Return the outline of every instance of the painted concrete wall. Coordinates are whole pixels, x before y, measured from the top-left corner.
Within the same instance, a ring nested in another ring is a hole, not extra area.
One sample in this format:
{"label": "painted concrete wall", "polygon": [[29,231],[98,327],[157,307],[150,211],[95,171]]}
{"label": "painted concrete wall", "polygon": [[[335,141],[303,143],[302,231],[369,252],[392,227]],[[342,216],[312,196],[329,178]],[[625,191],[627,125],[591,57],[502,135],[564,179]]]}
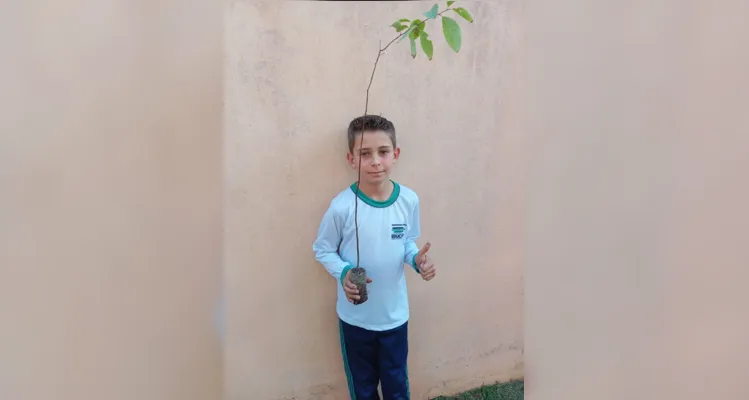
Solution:
{"label": "painted concrete wall", "polygon": [[[396,32],[387,26],[397,18],[418,16],[432,5],[424,3],[234,1],[226,12],[225,105],[226,224],[225,265],[228,307],[225,370],[227,399],[343,399],[347,396],[334,307],[337,284],[314,259],[311,248],[320,219],[333,196],[356,179],[345,163],[345,130],[350,119],[363,113],[366,88],[380,40],[390,40]],[[412,308],[409,364],[413,397],[418,399],[523,376],[523,246],[524,136],[520,126],[521,1],[464,2],[478,22],[464,25],[464,49],[458,54],[451,53],[438,27],[432,28],[436,55],[430,63],[422,54],[412,61],[407,42],[392,46],[380,61],[371,91],[370,112],[384,115],[395,122],[403,153],[393,178],[417,190],[422,200],[423,240],[430,240],[439,271],[436,280],[427,283],[410,273],[408,279]]]}
{"label": "painted concrete wall", "polygon": [[[219,345],[209,320],[219,297],[221,222],[219,27],[203,25],[214,9],[191,1],[104,2],[15,2],[0,13],[0,37],[5,57],[0,66],[0,188],[0,399],[220,399],[223,373],[230,398],[345,398],[334,322],[332,284],[308,251],[318,220],[331,196],[352,180],[343,162],[345,122],[361,110],[366,79],[377,46],[369,39],[390,36],[379,22],[424,10],[417,4],[258,4],[234,3],[227,14],[226,231],[225,250],[230,311],[226,371],[222,372]],[[528,399],[749,398],[744,377],[749,366],[746,232],[749,228],[747,74],[745,3],[673,3],[640,0],[616,5],[583,1],[545,4],[534,10],[533,81],[527,94],[516,86],[520,82],[518,2],[485,2],[471,7],[493,39],[479,38],[468,28],[465,52],[453,56],[438,39],[435,61],[411,60],[401,48],[386,55],[374,87],[373,110],[394,118],[400,129],[404,157],[397,178],[419,190],[424,200],[424,230],[440,263],[440,277],[428,285],[410,276],[414,308],[411,367],[415,392],[420,398],[522,373],[522,348],[528,347]],[[527,129],[519,130],[519,104],[530,94]],[[522,264],[532,287],[523,316]],[[295,34],[283,23],[291,21],[303,31]],[[256,48],[258,35],[271,41]],[[313,18],[333,21],[315,27]]]}
{"label": "painted concrete wall", "polygon": [[526,233],[526,277],[529,289],[526,297],[527,395],[528,400],[749,399],[748,293],[749,169],[749,55],[746,2],[694,2],[672,1],[592,2],[576,0],[531,7],[533,34],[528,40],[529,90],[528,146],[529,152]]}
{"label": "painted concrete wall", "polygon": [[[72,1],[61,4],[57,2],[4,2],[0,20],[3,61],[0,65],[0,278],[0,398],[24,400],[78,399],[125,400],[219,400],[222,396],[222,352],[210,318],[219,297],[221,269],[221,84],[220,11],[199,1]],[[212,11],[216,22],[210,25]]]}

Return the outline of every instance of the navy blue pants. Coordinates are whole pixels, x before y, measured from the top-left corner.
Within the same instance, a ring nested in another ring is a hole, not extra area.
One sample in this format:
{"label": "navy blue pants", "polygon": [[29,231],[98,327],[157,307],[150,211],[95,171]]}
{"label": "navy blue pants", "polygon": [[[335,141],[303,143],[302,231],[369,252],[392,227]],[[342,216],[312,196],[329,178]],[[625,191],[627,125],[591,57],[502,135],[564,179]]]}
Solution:
{"label": "navy blue pants", "polygon": [[408,347],[407,328],[407,322],[396,328],[385,331],[371,331],[351,325],[339,320],[340,326],[341,346],[351,399],[356,400],[379,400],[377,387],[380,383],[384,400],[410,400],[407,364]]}

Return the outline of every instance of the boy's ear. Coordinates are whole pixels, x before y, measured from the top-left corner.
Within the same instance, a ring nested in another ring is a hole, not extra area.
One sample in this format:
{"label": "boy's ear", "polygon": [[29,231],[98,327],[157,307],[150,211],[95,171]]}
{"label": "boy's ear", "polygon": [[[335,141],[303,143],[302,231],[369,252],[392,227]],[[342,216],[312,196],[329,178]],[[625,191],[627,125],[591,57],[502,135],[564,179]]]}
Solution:
{"label": "boy's ear", "polygon": [[394,160],[397,160],[399,158],[400,152],[400,148],[398,147],[396,147],[393,152]]}
{"label": "boy's ear", "polygon": [[348,153],[347,151],[346,158],[347,162],[353,167],[355,168],[356,167],[354,158],[353,154],[349,151]]}

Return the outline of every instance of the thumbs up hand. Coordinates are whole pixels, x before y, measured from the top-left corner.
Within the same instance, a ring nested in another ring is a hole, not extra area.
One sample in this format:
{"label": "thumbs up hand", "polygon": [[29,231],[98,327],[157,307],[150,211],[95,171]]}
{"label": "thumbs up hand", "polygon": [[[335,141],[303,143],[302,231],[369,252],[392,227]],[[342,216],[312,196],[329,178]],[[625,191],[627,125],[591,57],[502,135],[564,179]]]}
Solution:
{"label": "thumbs up hand", "polygon": [[426,282],[434,278],[436,274],[436,269],[434,264],[428,256],[428,252],[431,246],[428,241],[419,251],[415,258],[415,262],[419,270],[421,276]]}

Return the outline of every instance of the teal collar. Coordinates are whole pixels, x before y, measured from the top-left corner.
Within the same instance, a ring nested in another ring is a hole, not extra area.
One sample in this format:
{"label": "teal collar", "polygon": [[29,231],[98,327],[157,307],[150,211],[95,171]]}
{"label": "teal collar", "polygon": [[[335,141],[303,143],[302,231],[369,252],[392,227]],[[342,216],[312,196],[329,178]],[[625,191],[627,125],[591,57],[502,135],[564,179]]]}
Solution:
{"label": "teal collar", "polygon": [[[394,186],[392,192],[390,196],[387,200],[381,201],[375,200],[369,197],[360,190],[358,192],[358,196],[362,201],[371,206],[377,208],[383,208],[387,207],[391,205],[398,199],[400,191],[400,185],[397,183],[391,180]],[[353,192],[357,194],[357,184],[355,181],[350,187]]]}

